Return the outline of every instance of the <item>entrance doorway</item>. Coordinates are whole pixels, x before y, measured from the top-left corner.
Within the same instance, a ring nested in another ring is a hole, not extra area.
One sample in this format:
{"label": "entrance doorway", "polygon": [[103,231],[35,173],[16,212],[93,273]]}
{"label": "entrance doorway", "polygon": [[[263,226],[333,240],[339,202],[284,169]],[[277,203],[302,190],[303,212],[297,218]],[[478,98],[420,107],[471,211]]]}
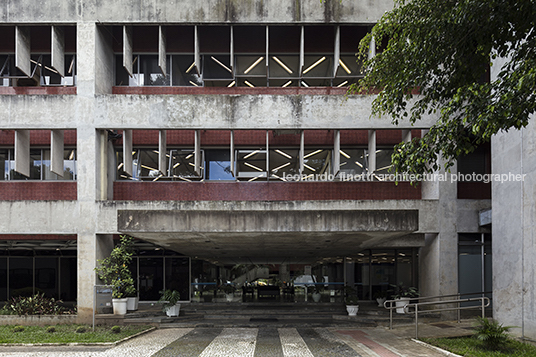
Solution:
{"label": "entrance doorway", "polygon": [[347,258],[346,263],[346,283],[351,286],[355,286],[358,291],[358,296],[360,300],[373,300],[381,295],[388,298],[394,285],[402,285],[408,287],[418,287],[418,248],[406,248],[401,249],[365,250],[357,254],[357,257]]}

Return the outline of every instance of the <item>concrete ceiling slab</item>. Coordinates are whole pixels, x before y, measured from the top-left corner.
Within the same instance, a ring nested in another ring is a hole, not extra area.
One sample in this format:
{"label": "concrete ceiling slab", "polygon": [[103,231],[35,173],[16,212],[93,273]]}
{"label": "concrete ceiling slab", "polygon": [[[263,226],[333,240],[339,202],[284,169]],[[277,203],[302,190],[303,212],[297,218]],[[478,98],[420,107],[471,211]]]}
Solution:
{"label": "concrete ceiling slab", "polygon": [[118,210],[118,231],[156,244],[194,258],[203,259],[222,264],[251,263],[310,263],[323,259],[355,255],[364,249],[378,247],[399,247],[418,246],[424,244],[424,235],[410,234],[418,230],[418,210],[381,210],[285,211],[183,211],[157,210]]}

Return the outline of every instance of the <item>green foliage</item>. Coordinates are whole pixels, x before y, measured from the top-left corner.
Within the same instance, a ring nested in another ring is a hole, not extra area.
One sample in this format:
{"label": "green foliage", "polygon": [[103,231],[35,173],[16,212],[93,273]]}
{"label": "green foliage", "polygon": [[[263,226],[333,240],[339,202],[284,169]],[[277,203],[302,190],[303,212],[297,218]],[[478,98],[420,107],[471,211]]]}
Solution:
{"label": "green foliage", "polygon": [[23,332],[25,330],[24,326],[22,326],[18,325],[20,326],[16,326],[11,330],[15,333]]}
{"label": "green foliage", "polygon": [[112,332],[117,334],[121,332],[121,327],[116,325],[117,326],[113,326],[111,329],[111,333]]}
{"label": "green foliage", "polygon": [[120,244],[115,247],[111,252],[110,256],[104,259],[97,261],[99,265],[95,270],[97,273],[98,277],[104,284],[113,286],[112,293],[112,298],[122,298],[136,295],[136,291],[134,287],[134,281],[128,265],[132,262],[133,248],[133,237],[123,235],[121,237]]}
{"label": "green foliage", "polygon": [[87,330],[85,326],[80,326],[76,328],[75,332],[78,333],[85,333]]}
{"label": "green foliage", "polygon": [[392,290],[392,297],[393,299],[406,298],[416,298],[420,296],[420,294],[417,289],[418,288],[412,287],[408,287],[403,284],[404,283],[398,283],[400,284],[396,285],[391,284]]}
{"label": "green foliage", "polygon": [[52,298],[45,297],[43,293],[42,293],[29,297],[14,297],[10,299],[2,309],[2,314],[15,315],[53,315],[72,314],[75,312],[61,305],[63,301]]}
{"label": "green foliage", "polygon": [[[369,93],[372,88],[380,92],[373,103],[373,115],[388,114],[396,125],[401,120],[409,120],[412,124],[426,116],[437,116],[439,120],[422,139],[398,145],[393,156],[393,163],[398,173],[420,174],[437,170],[441,167],[439,159],[444,158],[446,168],[450,167],[458,156],[472,152],[479,145],[490,141],[492,135],[511,128],[520,129],[528,124],[530,115],[536,112],[536,37],[533,33],[536,21],[536,1],[490,0],[443,1],[431,0],[395,0],[395,8],[384,15],[367,36],[360,42],[359,51],[360,61],[364,60],[365,76],[358,86],[352,87],[349,93]],[[373,38],[379,52],[368,60],[369,46]],[[489,69],[495,59],[492,70],[496,75],[493,81],[488,81]]]}
{"label": "green foliage", "polygon": [[[49,327],[41,326],[24,326],[24,331],[14,334],[13,331],[13,326],[5,325],[0,325],[0,343],[83,343],[106,342],[113,342],[118,341],[126,337],[133,335],[151,328],[150,326],[122,326],[120,333],[113,333],[109,326],[95,326],[95,332],[90,325],[68,324],[55,325],[55,333],[46,332]],[[81,326],[87,331],[84,333],[78,333],[74,331]]]}
{"label": "green foliage", "polygon": [[46,328],[46,332],[48,333],[52,333],[56,332],[56,330],[55,326],[49,326]]}
{"label": "green foliage", "polygon": [[358,301],[359,301],[358,296],[357,289],[354,287],[349,286],[345,286],[344,291],[345,289],[345,304],[348,305],[357,305]]}
{"label": "green foliage", "polygon": [[482,357],[521,357],[536,356],[536,347],[528,343],[524,343],[513,339],[507,341],[503,350],[491,351],[482,347],[482,343],[478,340],[470,337],[460,337],[456,338],[422,338],[423,341],[461,356]]}
{"label": "green foliage", "polygon": [[477,317],[477,322],[474,328],[475,333],[473,337],[481,341],[486,349],[493,350],[498,350],[504,348],[506,343],[509,339],[508,335],[508,331],[515,326],[504,326],[496,321],[487,318]]}
{"label": "green foliage", "polygon": [[163,303],[163,311],[165,312],[167,308],[171,307],[177,304],[180,300],[180,295],[179,291],[175,290],[171,290],[169,289],[164,291],[160,291],[161,297],[159,301],[159,303]]}

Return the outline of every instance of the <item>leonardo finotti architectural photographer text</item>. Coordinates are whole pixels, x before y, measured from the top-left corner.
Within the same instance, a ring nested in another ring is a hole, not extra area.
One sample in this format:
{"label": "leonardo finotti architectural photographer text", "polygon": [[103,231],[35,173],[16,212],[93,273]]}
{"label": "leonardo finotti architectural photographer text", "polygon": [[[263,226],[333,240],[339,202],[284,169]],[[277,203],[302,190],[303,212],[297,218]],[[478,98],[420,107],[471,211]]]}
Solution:
{"label": "leonardo finotti architectural photographer text", "polygon": [[298,175],[300,174],[290,175],[285,174],[281,177],[286,181],[374,181],[394,181],[401,182],[405,181],[414,182],[421,182],[426,181],[431,182],[436,181],[445,182],[450,181],[451,183],[458,182],[481,182],[485,183],[494,182],[517,182],[524,181],[526,174],[502,173],[504,174],[478,174],[474,173],[470,174],[453,173],[413,174],[362,174],[350,175],[343,172],[336,175],[326,173],[322,174]]}

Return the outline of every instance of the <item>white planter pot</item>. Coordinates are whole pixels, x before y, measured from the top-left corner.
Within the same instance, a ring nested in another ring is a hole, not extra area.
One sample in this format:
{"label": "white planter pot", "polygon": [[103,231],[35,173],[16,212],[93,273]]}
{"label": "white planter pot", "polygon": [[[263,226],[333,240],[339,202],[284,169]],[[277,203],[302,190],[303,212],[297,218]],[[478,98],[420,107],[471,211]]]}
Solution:
{"label": "white planter pot", "polygon": [[127,304],[127,310],[130,311],[134,311],[138,310],[138,306],[139,298],[137,297],[128,297]]}
{"label": "white planter pot", "polygon": [[175,317],[179,316],[180,308],[180,304],[177,303],[176,305],[166,308],[166,315],[169,317]]}
{"label": "white planter pot", "polygon": [[225,294],[226,298],[227,303],[228,302],[232,302],[234,298],[234,293],[229,293],[231,294]]}
{"label": "white planter pot", "polygon": [[396,312],[400,314],[404,314],[404,306],[410,302],[410,298],[407,298],[406,297],[402,298],[396,299],[395,304],[396,308]]}
{"label": "white planter pot", "polygon": [[128,299],[126,298],[122,298],[124,299],[112,299],[113,311],[114,314],[117,315],[125,315],[127,312],[127,303]]}
{"label": "white planter pot", "polygon": [[317,292],[313,292],[315,293],[312,293],[312,297],[314,302],[319,302],[321,298],[321,294]]}
{"label": "white planter pot", "polygon": [[359,305],[346,305],[346,308],[349,316],[356,316],[359,308]]}
{"label": "white planter pot", "polygon": [[384,304],[386,300],[386,298],[377,298],[376,300],[378,304],[378,307],[384,307]]}

